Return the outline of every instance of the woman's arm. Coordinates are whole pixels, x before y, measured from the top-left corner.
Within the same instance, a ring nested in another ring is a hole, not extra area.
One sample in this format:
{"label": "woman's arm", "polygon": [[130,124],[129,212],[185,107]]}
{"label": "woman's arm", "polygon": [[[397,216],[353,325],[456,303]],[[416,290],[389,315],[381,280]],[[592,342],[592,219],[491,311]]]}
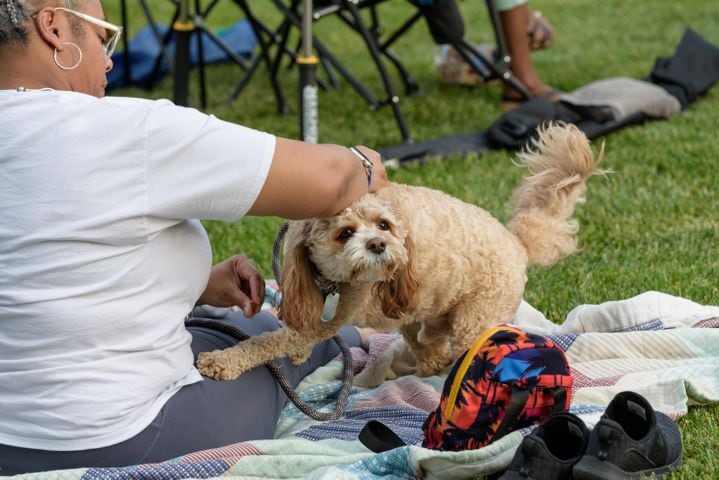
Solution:
{"label": "woman's arm", "polygon": [[[345,147],[327,144],[311,144],[278,137],[271,167],[266,181],[256,201],[249,211],[249,215],[270,215],[290,219],[295,219],[331,216],[339,212],[368,191],[366,170],[357,155]],[[365,147],[358,147],[373,162],[374,178],[370,191],[374,192],[386,185],[387,181],[386,172],[378,153]]]}

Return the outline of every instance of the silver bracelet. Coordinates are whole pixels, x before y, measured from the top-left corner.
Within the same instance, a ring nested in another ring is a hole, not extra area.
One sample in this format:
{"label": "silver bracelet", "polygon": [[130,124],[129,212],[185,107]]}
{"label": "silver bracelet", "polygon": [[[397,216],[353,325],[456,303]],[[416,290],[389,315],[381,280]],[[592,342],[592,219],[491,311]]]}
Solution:
{"label": "silver bracelet", "polygon": [[362,164],[365,169],[368,185],[368,191],[371,187],[373,182],[373,164],[371,160],[363,153],[355,147],[350,147],[349,150],[355,154],[360,160]]}

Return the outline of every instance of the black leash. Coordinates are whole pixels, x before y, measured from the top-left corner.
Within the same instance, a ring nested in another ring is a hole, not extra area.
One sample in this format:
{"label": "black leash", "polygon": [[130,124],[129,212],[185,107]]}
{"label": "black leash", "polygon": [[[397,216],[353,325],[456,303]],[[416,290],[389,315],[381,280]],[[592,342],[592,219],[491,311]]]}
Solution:
{"label": "black leash", "polygon": [[[343,358],[343,386],[338,396],[336,409],[332,412],[321,412],[311,407],[300,399],[299,395],[295,389],[287,380],[282,372],[281,366],[275,361],[271,361],[265,364],[277,381],[287,396],[298,409],[312,419],[320,421],[336,420],[343,416],[348,398],[351,392],[354,374],[351,354],[341,336],[337,335],[332,338],[338,345]],[[217,320],[194,318],[190,317],[185,323],[185,327],[198,327],[216,330],[227,334],[240,341],[251,338],[239,328],[233,325]],[[285,222],[278,231],[273,247],[272,269],[278,283],[280,282],[279,269],[279,259],[281,246],[289,224]]]}
{"label": "black leash", "polygon": [[[354,376],[351,353],[340,336],[332,337],[340,348],[343,358],[344,374],[343,386],[338,396],[336,409],[332,412],[321,412],[311,407],[301,400],[296,390],[287,380],[283,374],[280,364],[275,361],[271,361],[265,364],[280,385],[282,389],[295,406],[306,415],[315,420],[322,421],[335,420],[343,416],[347,401],[351,391]],[[239,328],[233,325],[217,320],[191,318],[185,321],[185,327],[200,327],[219,331],[227,334],[240,341],[251,338]]]}
{"label": "black leash", "polygon": [[282,283],[281,282],[280,267],[279,269],[281,250],[285,235],[287,233],[289,226],[289,222],[286,221],[282,224],[277,233],[273,244],[272,257],[272,267],[273,273],[278,284]]}

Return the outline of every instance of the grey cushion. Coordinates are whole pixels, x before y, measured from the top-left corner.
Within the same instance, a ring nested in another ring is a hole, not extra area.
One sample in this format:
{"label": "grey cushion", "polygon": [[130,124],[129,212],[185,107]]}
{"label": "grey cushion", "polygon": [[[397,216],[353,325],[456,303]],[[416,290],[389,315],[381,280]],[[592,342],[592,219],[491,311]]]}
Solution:
{"label": "grey cushion", "polygon": [[581,115],[602,122],[619,120],[635,113],[642,113],[648,117],[659,118],[667,118],[680,112],[681,106],[678,100],[664,89],[654,84],[641,80],[625,77],[616,77],[593,82],[560,97],[561,102],[569,105]]}

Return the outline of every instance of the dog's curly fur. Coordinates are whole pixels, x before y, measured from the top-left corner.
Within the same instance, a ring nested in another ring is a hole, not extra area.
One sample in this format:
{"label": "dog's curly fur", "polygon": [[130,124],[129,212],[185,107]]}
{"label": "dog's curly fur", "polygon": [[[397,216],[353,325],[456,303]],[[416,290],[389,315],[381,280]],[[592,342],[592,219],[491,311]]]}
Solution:
{"label": "dog's curly fur", "polygon": [[[418,360],[418,375],[433,375],[462,354],[485,329],[496,324],[511,322],[523,295],[527,267],[532,264],[549,266],[576,250],[577,221],[571,218],[576,203],[583,201],[586,179],[600,172],[594,158],[585,135],[572,125],[553,125],[542,130],[533,147],[518,156],[529,171],[513,196],[511,218],[506,227],[481,208],[428,188],[391,184],[376,194],[368,194],[334,217],[291,222],[286,239],[280,317],[289,327],[260,335],[229,349],[199,354],[198,363],[201,373],[219,379],[235,379],[241,372],[286,354],[298,363],[306,358],[317,341],[334,336],[342,324],[350,323],[384,329],[399,328]],[[340,300],[335,318],[328,323],[320,320],[324,302],[320,289],[332,283],[339,284]]]}

